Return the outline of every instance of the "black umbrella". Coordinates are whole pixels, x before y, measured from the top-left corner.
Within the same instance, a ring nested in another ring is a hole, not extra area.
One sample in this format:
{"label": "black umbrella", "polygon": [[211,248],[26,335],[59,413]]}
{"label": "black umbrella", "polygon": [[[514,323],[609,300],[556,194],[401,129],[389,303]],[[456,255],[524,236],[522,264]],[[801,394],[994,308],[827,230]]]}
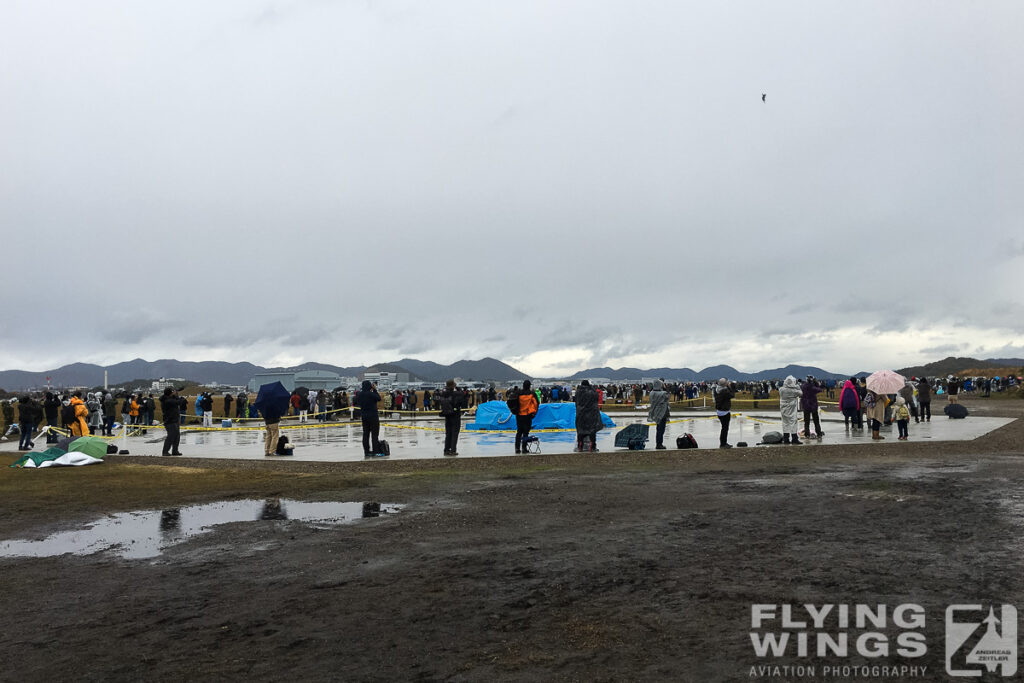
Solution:
{"label": "black umbrella", "polygon": [[631,450],[642,450],[649,437],[649,425],[645,424],[630,424],[615,434],[614,442],[614,446],[618,448],[628,448]]}
{"label": "black umbrella", "polygon": [[290,405],[290,394],[280,381],[261,385],[256,399],[252,404],[265,419],[278,420],[286,413]]}
{"label": "black umbrella", "polygon": [[295,389],[295,393],[299,395],[307,398],[310,392],[310,389],[305,387],[299,387]]}
{"label": "black umbrella", "polygon": [[968,417],[968,411],[965,406],[958,404],[948,404],[944,409],[945,414],[954,419],[962,419]]}

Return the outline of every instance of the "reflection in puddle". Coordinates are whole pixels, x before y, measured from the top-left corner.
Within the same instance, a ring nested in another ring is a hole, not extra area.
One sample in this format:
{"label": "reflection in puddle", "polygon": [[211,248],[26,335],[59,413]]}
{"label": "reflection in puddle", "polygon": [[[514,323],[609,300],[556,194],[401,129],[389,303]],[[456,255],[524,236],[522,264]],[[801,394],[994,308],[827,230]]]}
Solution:
{"label": "reflection in puddle", "polygon": [[56,533],[42,540],[16,540],[0,541],[0,557],[49,557],[69,553],[84,555],[101,552],[111,552],[123,558],[136,559],[155,557],[164,549],[211,530],[214,526],[227,523],[264,520],[292,520],[320,526],[338,525],[397,512],[401,509],[401,505],[372,502],[308,502],[276,498],[264,500],[227,501],[158,511],[139,511],[115,514],[95,521],[82,529]]}

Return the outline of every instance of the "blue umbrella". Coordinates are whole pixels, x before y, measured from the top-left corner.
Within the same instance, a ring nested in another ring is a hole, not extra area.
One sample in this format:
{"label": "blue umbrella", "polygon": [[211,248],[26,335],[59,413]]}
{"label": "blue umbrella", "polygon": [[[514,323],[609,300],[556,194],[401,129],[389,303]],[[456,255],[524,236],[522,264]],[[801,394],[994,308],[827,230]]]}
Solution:
{"label": "blue umbrella", "polygon": [[290,404],[290,393],[279,380],[275,382],[261,385],[256,399],[252,404],[265,419],[278,420],[286,413]]}

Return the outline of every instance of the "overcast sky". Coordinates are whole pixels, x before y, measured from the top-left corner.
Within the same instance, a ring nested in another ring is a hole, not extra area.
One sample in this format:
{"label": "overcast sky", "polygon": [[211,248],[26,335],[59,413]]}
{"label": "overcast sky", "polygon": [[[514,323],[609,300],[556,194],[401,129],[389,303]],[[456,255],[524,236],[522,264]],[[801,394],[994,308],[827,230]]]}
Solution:
{"label": "overcast sky", "polygon": [[7,0],[0,11],[0,218],[5,269],[0,369],[42,370],[77,361],[108,364],[139,357],[292,365],[307,361],[355,365],[412,357],[444,363],[493,355],[535,376],[558,375],[593,366],[693,367],[727,363],[747,372],[796,362],[846,372],[911,365],[953,355],[1024,357],[1024,39],[1024,3],[1017,1],[796,2],[325,0],[128,2]]}

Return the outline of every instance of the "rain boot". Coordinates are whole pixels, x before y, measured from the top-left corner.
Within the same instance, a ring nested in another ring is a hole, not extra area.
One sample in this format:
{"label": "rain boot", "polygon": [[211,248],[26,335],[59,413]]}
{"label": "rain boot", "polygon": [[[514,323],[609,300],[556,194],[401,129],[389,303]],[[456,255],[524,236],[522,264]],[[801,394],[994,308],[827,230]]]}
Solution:
{"label": "rain boot", "polygon": [[795,445],[802,445],[803,441],[802,443],[798,438],[798,434],[794,433],[792,436],[791,443]]}
{"label": "rain boot", "polygon": [[786,432],[783,436],[783,444],[790,444],[790,434]]}
{"label": "rain boot", "polygon": [[885,437],[881,436],[878,429],[872,431],[872,439],[875,440],[884,440]]}

